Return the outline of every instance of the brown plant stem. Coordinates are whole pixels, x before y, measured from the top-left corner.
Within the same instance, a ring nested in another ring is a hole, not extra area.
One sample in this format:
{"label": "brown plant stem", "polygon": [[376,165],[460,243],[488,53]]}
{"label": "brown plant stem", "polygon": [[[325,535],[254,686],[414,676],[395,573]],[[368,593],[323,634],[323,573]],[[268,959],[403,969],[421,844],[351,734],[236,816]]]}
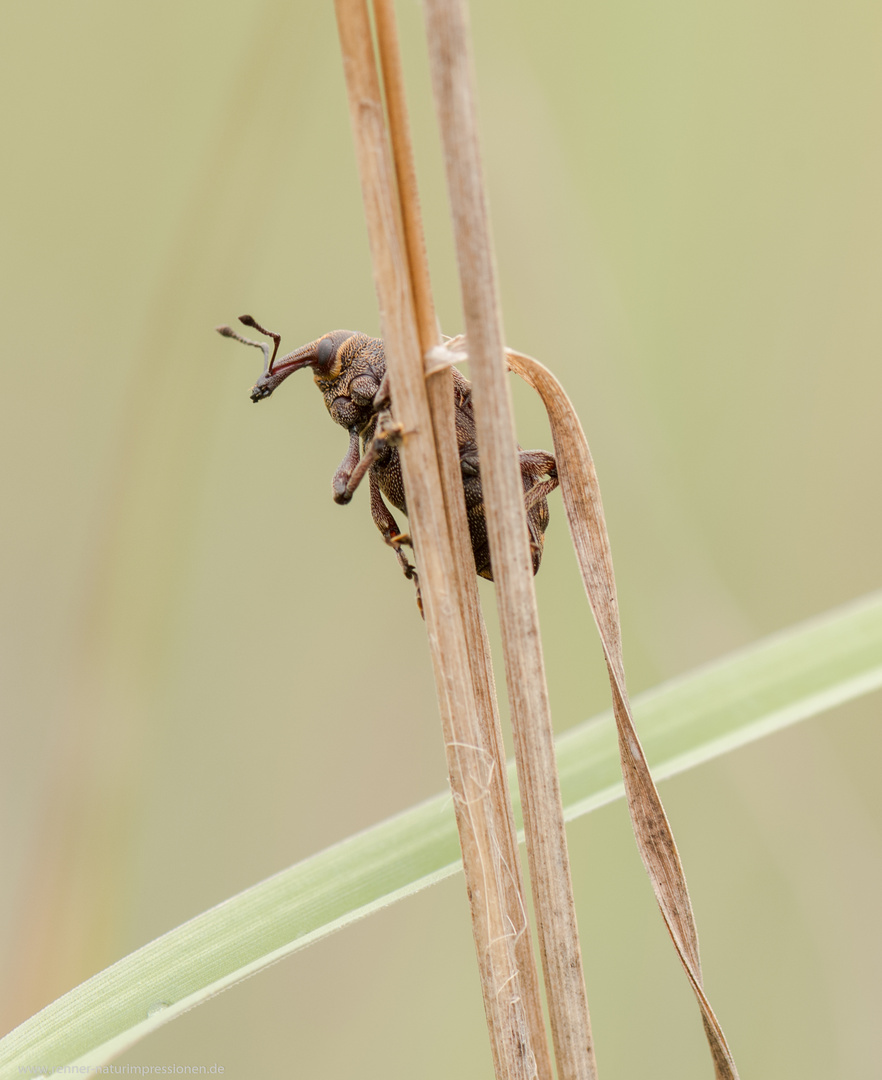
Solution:
{"label": "brown plant stem", "polygon": [[[479,600],[472,547],[468,527],[454,417],[454,394],[452,372],[442,365],[426,380],[447,519],[455,552],[456,587],[463,618],[479,724],[483,732],[483,742],[492,756],[494,775],[500,779],[487,792],[495,802],[494,815],[500,820],[507,819],[507,827],[498,831],[502,860],[510,869],[510,904],[526,911],[516,832],[507,780],[506,760],[486,631]],[[393,0],[373,0],[374,18],[408,263],[421,348],[424,357],[441,343],[430,280]],[[552,1069],[541,1003],[538,972],[529,925],[524,921],[522,931],[514,938],[515,959],[539,1077],[551,1079]]]}
{"label": "brown plant stem", "polygon": [[410,282],[365,0],[335,0],[352,126],[362,188],[387,365],[394,401],[395,418],[404,430],[401,455],[410,524],[420,575],[452,790],[461,843],[483,993],[497,1077],[525,1078],[536,1077],[536,1064],[514,945],[526,924],[524,909],[511,907],[513,866],[504,856],[510,845],[500,838],[511,823],[510,813],[501,818],[494,811],[499,801],[488,794],[503,781],[478,718],[462,613],[457,596],[457,572],[445,511]]}
{"label": "brown plant stem", "polygon": [[466,10],[461,0],[424,0],[433,85],[444,151],[469,349],[486,516],[497,591],[519,779],[522,796],[534,902],[559,1080],[594,1080],[596,1070],[572,890],[532,574],[529,545],[504,352],[504,341],[477,134],[470,43]]}

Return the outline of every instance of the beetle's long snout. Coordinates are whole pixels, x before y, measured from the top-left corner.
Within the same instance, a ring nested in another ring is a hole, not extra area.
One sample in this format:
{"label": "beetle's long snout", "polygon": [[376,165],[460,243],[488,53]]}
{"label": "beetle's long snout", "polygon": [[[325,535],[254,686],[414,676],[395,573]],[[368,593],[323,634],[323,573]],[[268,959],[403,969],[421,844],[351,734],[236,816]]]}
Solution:
{"label": "beetle's long snout", "polygon": [[271,395],[284,379],[294,372],[315,363],[317,359],[316,348],[318,342],[313,342],[300,348],[294,352],[269,365],[254,385],[251,391],[251,401],[257,402]]}

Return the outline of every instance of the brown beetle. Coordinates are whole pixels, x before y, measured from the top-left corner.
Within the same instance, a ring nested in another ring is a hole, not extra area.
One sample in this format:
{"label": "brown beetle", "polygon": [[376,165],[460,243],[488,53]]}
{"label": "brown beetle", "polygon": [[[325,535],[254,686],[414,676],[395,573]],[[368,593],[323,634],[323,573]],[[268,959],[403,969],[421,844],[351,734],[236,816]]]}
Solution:
{"label": "brown beetle", "polygon": [[[400,546],[411,542],[401,531],[382,497],[406,514],[406,500],[398,448],[400,429],[392,420],[384,380],[386,369],[383,340],[346,330],[332,331],[276,361],[281,336],[265,329],[246,314],[239,321],[274,340],[272,355],[268,345],[242,337],[227,325],[216,328],[220,334],[262,349],[265,359],[264,372],[252,388],[251,397],[255,403],[267,397],[293,372],[309,366],[332,419],[350,432],[350,447],[332,479],[333,499],[340,504],[348,503],[366,472],[369,478],[371,514],[385,541],[394,548],[407,577],[416,577]],[[477,575],[493,580],[481,484],[470,382],[453,366],[456,429],[467,515]],[[549,516],[546,497],[558,484],[555,458],[544,450],[525,451],[518,448],[530,539],[534,575],[539,568]]]}

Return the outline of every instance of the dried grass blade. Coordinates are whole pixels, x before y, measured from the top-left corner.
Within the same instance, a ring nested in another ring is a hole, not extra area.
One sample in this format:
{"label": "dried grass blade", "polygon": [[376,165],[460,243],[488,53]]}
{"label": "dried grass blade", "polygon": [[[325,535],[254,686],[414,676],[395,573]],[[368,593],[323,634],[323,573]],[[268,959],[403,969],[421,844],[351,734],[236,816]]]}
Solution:
{"label": "dried grass blade", "polygon": [[516,942],[527,920],[522,903],[512,886],[512,873],[504,852],[517,849],[513,834],[507,842],[499,839],[513,827],[510,809],[495,813],[502,800],[489,794],[504,781],[504,769],[495,767],[485,731],[479,725],[472,673],[456,586],[458,578],[443,499],[408,266],[366,0],[334,0],[358,166],[396,420],[402,425],[401,462],[416,560],[419,569],[450,778],[468,888],[480,974],[497,1077],[509,1080],[534,1080],[538,1072],[521,987]]}
{"label": "dried grass blade", "polygon": [[470,34],[465,0],[424,0],[430,67],[443,149],[460,280],[464,320],[472,347],[472,387],[483,498],[499,614],[520,790],[523,802],[531,885],[559,1080],[594,1080],[597,1074],[571,878],[533,580],[531,557],[510,393],[504,362],[504,338],[479,143]]}
{"label": "dried grass blade", "polygon": [[583,581],[601,637],[610,678],[626,794],[637,843],[666,925],[699,1003],[718,1079],[737,1080],[737,1071],[722,1030],[703,990],[696,926],[684,874],[672,832],[637,735],[626,688],[618,608],[610,547],[597,477],[587,440],[576,412],[559,382],[541,363],[519,352],[505,351],[511,368],[538,391],[549,414],[565,510]]}
{"label": "dried grass blade", "polygon": [[[501,824],[496,834],[501,865],[507,867],[505,904],[509,912],[526,911],[522,876],[488,641],[478,595],[475,568],[467,519],[454,414],[454,384],[450,368],[442,368],[425,379],[447,518],[454,550],[455,590],[462,616],[482,744],[490,759],[495,782],[487,787],[487,798],[494,802],[493,816]],[[406,100],[403,71],[393,0],[373,0],[376,38],[386,100],[393,162],[396,174],[405,247],[420,345],[424,357],[441,342],[431,285]],[[518,983],[538,1080],[551,1080],[553,1073],[541,1002],[539,976],[529,923],[524,919],[513,945]]]}

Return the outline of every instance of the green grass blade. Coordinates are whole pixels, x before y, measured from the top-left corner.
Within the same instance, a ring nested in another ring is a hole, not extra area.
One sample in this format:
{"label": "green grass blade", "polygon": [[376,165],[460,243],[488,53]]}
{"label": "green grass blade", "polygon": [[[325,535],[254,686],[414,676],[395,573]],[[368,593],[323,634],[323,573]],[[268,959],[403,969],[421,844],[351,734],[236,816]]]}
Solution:
{"label": "green grass blade", "polygon": [[[449,796],[441,795],[348,839],[244,891],[151,942],[75,988],[0,1040],[0,1080],[21,1075],[18,1069],[39,1066],[47,1073],[61,1065],[100,1065],[169,1020],[273,962],[378,909],[458,871],[458,842]],[[664,778],[882,686],[882,592],[770,638],[635,698],[634,708],[643,744],[657,778]],[[622,795],[614,724],[610,712],[576,727],[557,741],[565,814],[569,820]]]}

